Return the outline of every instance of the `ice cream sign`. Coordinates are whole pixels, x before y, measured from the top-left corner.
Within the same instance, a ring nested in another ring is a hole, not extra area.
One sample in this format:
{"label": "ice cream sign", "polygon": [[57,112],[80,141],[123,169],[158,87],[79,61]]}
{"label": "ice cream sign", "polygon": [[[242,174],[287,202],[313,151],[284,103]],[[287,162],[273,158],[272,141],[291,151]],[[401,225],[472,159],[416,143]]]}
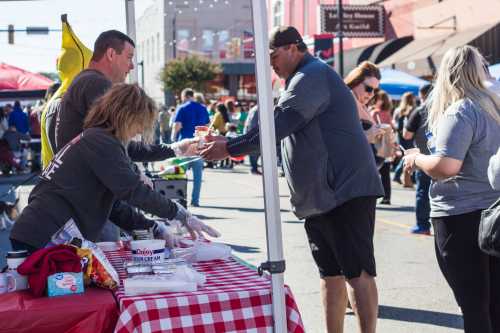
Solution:
{"label": "ice cream sign", "polygon": [[131,246],[132,258],[134,262],[142,264],[156,264],[164,262],[165,244],[165,240],[140,240],[138,241],[132,241]]}

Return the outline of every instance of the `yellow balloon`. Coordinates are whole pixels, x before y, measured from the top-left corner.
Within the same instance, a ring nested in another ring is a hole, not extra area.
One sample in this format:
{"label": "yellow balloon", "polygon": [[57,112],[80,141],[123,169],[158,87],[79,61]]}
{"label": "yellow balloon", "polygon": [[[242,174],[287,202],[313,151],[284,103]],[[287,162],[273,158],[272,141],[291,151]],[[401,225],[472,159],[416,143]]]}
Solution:
{"label": "yellow balloon", "polygon": [[62,27],[62,48],[57,60],[57,68],[61,81],[61,85],[48,102],[43,110],[41,118],[41,126],[42,164],[44,169],[47,167],[54,154],[48,139],[46,124],[46,117],[49,106],[62,96],[66,91],[75,77],[83,70],[88,67],[93,52],[83,44],[75,34],[67,20],[67,14],[61,15]]}

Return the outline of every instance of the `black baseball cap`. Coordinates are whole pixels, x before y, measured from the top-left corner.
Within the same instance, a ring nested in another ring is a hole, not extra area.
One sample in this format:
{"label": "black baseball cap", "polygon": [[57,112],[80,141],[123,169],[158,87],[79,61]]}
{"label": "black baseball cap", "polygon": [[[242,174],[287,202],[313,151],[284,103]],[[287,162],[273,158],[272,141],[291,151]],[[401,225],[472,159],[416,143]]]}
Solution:
{"label": "black baseball cap", "polygon": [[303,43],[302,37],[295,27],[291,26],[280,26],[273,29],[270,35],[269,43],[269,47],[271,51],[279,47],[288,45],[292,44],[296,44]]}

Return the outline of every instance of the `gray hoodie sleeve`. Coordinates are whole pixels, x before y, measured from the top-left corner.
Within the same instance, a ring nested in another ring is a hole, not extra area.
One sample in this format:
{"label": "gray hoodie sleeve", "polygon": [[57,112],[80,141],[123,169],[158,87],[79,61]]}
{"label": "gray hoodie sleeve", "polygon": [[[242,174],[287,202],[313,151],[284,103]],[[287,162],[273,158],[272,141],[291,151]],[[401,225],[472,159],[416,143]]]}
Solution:
{"label": "gray hoodie sleeve", "polygon": [[[330,93],[328,89],[328,85],[325,79],[325,73],[319,68],[311,67],[304,71],[299,71],[293,76],[288,84],[286,91],[282,95],[278,103],[274,110],[276,141],[278,142],[307,125],[309,121],[324,111],[330,99]],[[227,148],[231,156],[240,156],[258,150],[260,142],[259,133],[259,128],[257,127],[243,135],[228,141]]]}
{"label": "gray hoodie sleeve", "polygon": [[488,170],[488,178],[491,185],[495,190],[500,190],[500,146],[497,152],[497,153],[490,158]]}

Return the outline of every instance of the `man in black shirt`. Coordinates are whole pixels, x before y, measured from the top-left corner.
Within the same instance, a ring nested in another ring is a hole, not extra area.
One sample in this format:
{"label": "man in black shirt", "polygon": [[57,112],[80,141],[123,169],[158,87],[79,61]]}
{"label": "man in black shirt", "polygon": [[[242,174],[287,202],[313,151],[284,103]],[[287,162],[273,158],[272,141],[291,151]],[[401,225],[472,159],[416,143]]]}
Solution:
{"label": "man in black shirt", "polygon": [[[87,69],[77,75],[65,94],[62,100],[61,108],[57,115],[57,122],[55,130],[56,144],[56,152],[66,145],[69,141],[82,132],[83,120],[94,102],[108,90],[112,84],[124,82],[129,71],[133,69],[134,42],[126,35],[116,30],[111,30],[102,33],[95,42],[93,56]],[[132,160],[137,162],[162,160],[176,155],[168,145],[146,145],[134,141],[129,144],[127,148],[128,153]]]}
{"label": "man in black shirt", "polygon": [[[54,153],[60,151],[65,145],[82,132],[84,119],[94,102],[106,92],[115,83],[120,83],[124,82],[129,71],[133,69],[134,42],[127,35],[115,30],[109,30],[100,34],[94,45],[94,52],[88,67],[77,75],[62,98],[60,109],[56,116],[55,137],[56,145]],[[127,152],[132,161],[139,162],[157,161],[176,156],[175,148],[179,153],[188,148],[185,141],[174,145],[149,145],[136,141],[131,141],[127,147]],[[100,240],[116,240],[119,231],[109,224],[105,228],[106,235]],[[110,216],[121,217],[120,212],[127,205],[119,201],[114,205],[113,210],[119,210]]]}
{"label": "man in black shirt", "polygon": [[[431,85],[425,85],[419,89],[419,96],[421,100],[421,105],[410,114],[409,119],[403,131],[404,140],[414,140],[415,146],[419,149],[421,153],[428,155],[429,151],[427,145],[427,139],[426,135],[427,129],[427,110],[425,101],[431,89]],[[410,231],[415,234],[421,234],[430,235],[430,220],[429,216],[430,212],[429,194],[429,190],[431,179],[426,173],[418,169],[415,171],[416,187],[416,224]]]}

